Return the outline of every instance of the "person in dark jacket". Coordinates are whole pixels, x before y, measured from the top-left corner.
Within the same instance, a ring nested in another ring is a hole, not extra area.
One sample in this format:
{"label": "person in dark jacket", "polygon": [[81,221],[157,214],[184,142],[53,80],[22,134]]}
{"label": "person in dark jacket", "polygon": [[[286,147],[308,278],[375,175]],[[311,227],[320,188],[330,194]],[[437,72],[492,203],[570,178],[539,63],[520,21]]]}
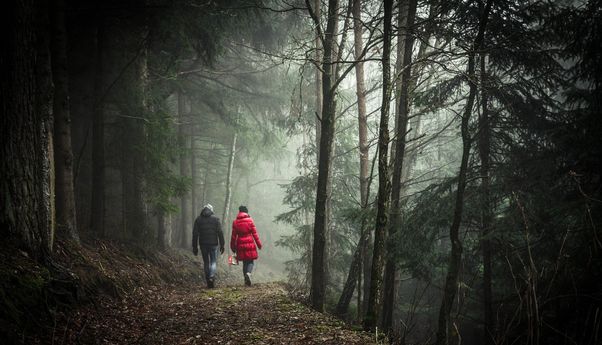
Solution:
{"label": "person in dark jacket", "polygon": [[213,288],[215,285],[215,277],[217,265],[217,258],[218,244],[220,253],[224,253],[224,237],[221,225],[220,219],[214,215],[212,205],[207,204],[196,219],[193,228],[193,239],[192,246],[194,255],[198,256],[198,250],[197,245],[200,247],[204,266],[204,272],[208,288]]}
{"label": "person in dark jacket", "polygon": [[237,260],[243,261],[243,274],[246,286],[251,286],[251,275],[255,261],[258,257],[257,248],[262,249],[262,244],[258,236],[256,228],[252,218],[248,215],[248,210],[246,206],[240,206],[238,214],[232,225],[232,234],[230,244],[231,250],[236,253]]}

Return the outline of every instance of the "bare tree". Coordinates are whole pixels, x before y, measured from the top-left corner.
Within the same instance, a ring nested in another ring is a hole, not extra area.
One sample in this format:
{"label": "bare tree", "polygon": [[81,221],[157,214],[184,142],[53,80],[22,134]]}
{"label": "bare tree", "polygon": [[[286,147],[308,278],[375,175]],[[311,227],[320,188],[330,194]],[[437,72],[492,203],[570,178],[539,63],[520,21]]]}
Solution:
{"label": "bare tree", "polygon": [[[406,150],[406,137],[410,107],[409,89],[411,82],[412,72],[411,68],[414,39],[413,29],[415,20],[417,0],[410,0],[399,3],[400,27],[398,45],[402,46],[399,50],[402,54],[397,58],[402,60],[400,71],[399,97],[397,110],[397,128],[395,146],[395,156],[393,165],[391,199],[389,234],[390,239],[401,226],[401,203],[402,175]],[[384,284],[383,322],[382,327],[388,333],[392,332],[393,310],[395,302],[395,259],[388,254],[386,261]]]}
{"label": "bare tree", "polygon": [[483,342],[486,344],[494,344],[494,322],[492,300],[492,257],[490,236],[492,229],[492,213],[490,195],[490,141],[491,131],[488,104],[487,87],[487,79],[486,64],[487,54],[481,52],[480,57],[480,92],[481,110],[479,122],[478,148],[481,165],[480,169],[481,179],[481,245],[483,265],[483,307],[484,319]]}
{"label": "bare tree", "polygon": [[[185,149],[188,146],[186,141],[192,139],[187,136],[185,123],[186,109],[186,97],[181,89],[178,93],[177,110],[178,112],[179,122],[177,134],[178,138],[178,145],[180,150],[179,161],[180,176],[189,176],[189,170],[190,166],[187,161],[187,157]],[[180,220],[179,233],[177,230],[175,235],[179,235],[179,244],[183,248],[188,248],[189,244],[188,237],[188,232],[192,233],[191,219],[194,215],[195,209],[190,214],[189,194],[186,192],[181,195],[180,200]],[[174,243],[178,243],[174,238]]]}
{"label": "bare tree", "polygon": [[233,132],[232,139],[230,149],[228,165],[227,169],[226,182],[226,186],[224,206],[222,221],[223,227],[227,228],[228,220],[230,212],[230,208],[232,191],[232,178],[235,156],[236,150],[237,136],[237,132]]}
{"label": "bare tree", "polygon": [[391,34],[392,24],[391,26],[393,1],[391,0],[384,0],[384,19],[382,64],[383,72],[383,91],[379,129],[378,152],[378,160],[379,182],[376,220],[374,246],[371,275],[370,291],[367,309],[363,324],[364,329],[369,330],[373,329],[376,325],[378,319],[381,300],[383,277],[382,277],[385,260],[385,247],[386,233],[388,222],[388,211],[390,192],[390,184],[388,168],[389,128],[388,127],[391,89],[390,66]]}
{"label": "bare tree", "polygon": [[[364,63],[361,56],[364,43],[362,36],[363,32],[361,18],[361,0],[354,0],[353,5],[354,41],[354,54],[357,62],[355,66],[356,78],[356,90],[358,109],[359,156],[360,166],[359,178],[360,186],[360,207],[365,210],[368,205],[369,156],[367,133],[368,132],[366,104],[366,93],[364,73]],[[356,282],[360,283],[361,275],[362,261],[365,255],[366,243],[370,240],[371,232],[366,223],[363,219],[360,228],[360,238],[356,247],[344,287],[336,307],[336,314],[342,316],[346,313],[355,289]],[[358,315],[362,315],[361,308],[361,284],[358,288]]]}
{"label": "bare tree", "polygon": [[[320,120],[320,139],[318,169],[318,179],[314,225],[314,235],[312,251],[312,271],[311,296],[312,308],[322,312],[324,307],[325,285],[324,275],[325,257],[326,233],[328,225],[327,206],[331,188],[331,163],[334,146],[335,115],[336,107],[335,64],[333,60],[336,48],[335,43],[336,26],[338,19],[339,4],[337,0],[329,0],[327,25],[325,33],[320,36],[324,49],[322,67],[322,85],[323,105]],[[306,2],[311,15],[316,20],[310,4]]]}
{"label": "bare tree", "polygon": [[472,113],[477,90],[477,82],[475,78],[475,53],[481,50],[490,9],[492,5],[492,0],[488,0],[480,16],[478,27],[478,31],[474,41],[472,49],[468,52],[467,81],[469,85],[469,93],[461,120],[461,132],[463,147],[456,194],[455,206],[452,224],[450,227],[451,250],[448,268],[438,320],[438,327],[436,335],[436,345],[447,345],[450,341],[450,315],[457,287],[457,283],[461,261],[462,251],[462,244],[459,237],[459,230],[462,218],[464,202],[464,194],[466,185],[468,165],[472,140],[469,131],[469,121]]}

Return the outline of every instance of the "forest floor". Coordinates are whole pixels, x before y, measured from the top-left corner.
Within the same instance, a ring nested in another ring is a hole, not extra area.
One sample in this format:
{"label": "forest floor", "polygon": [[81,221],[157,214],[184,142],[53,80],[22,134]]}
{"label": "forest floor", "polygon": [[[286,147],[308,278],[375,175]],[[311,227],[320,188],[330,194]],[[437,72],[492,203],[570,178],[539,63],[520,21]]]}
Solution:
{"label": "forest floor", "polygon": [[58,262],[76,275],[80,284],[78,300],[67,306],[56,308],[44,318],[37,314],[44,310],[38,306],[23,310],[23,317],[36,321],[28,327],[16,332],[8,343],[37,344],[375,344],[374,335],[354,329],[333,316],[316,312],[289,294],[287,287],[283,282],[264,282],[274,278],[266,265],[259,268],[254,280],[261,281],[249,287],[244,286],[240,266],[228,267],[222,259],[218,264],[217,288],[207,289],[201,275],[201,260],[183,251],[171,250],[161,252],[108,241],[93,241],[76,250],[59,248],[55,256]]}
{"label": "forest floor", "polygon": [[291,299],[282,283],[260,283],[250,287],[240,286],[228,286],[211,289],[192,285],[181,286],[140,288],[117,303],[109,299],[102,299],[97,306],[88,306],[77,311],[73,320],[63,329],[55,329],[55,344],[270,344],[373,344],[373,338],[367,333],[352,330],[341,321],[327,315],[315,312],[306,306]]}

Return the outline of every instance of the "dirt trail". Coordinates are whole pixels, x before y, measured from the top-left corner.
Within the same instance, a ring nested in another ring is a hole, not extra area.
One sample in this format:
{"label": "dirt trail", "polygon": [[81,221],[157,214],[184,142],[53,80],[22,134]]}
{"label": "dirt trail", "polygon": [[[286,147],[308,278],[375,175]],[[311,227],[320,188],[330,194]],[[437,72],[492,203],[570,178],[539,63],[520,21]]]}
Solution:
{"label": "dirt trail", "polygon": [[68,325],[55,329],[54,344],[240,344],[370,344],[374,342],[372,337],[367,333],[351,330],[340,321],[327,315],[318,313],[288,297],[283,285],[276,283],[256,284],[251,287],[231,286],[208,289],[195,285],[139,288],[120,302],[108,299],[101,299],[96,306],[91,305],[78,310]]}

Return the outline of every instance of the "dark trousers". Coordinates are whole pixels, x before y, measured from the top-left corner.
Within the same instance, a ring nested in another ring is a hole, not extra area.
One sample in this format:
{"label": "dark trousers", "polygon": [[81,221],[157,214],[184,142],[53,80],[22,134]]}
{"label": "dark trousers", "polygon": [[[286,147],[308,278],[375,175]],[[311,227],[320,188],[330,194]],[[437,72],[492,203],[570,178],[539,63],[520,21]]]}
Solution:
{"label": "dark trousers", "polygon": [[218,245],[202,245],[201,243],[200,247],[203,261],[205,277],[207,279],[214,279],[217,267],[217,261]]}
{"label": "dark trousers", "polygon": [[244,260],[243,263],[243,274],[250,273],[252,272],[254,265],[254,260]]}

